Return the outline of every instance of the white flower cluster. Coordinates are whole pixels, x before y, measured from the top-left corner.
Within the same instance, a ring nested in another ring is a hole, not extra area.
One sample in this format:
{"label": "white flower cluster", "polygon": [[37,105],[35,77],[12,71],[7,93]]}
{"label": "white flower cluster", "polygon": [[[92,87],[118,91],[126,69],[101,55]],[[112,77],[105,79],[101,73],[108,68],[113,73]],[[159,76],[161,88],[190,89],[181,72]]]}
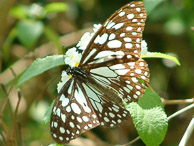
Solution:
{"label": "white flower cluster", "polygon": [[[74,47],[68,50],[65,55],[65,64],[69,65],[71,67],[75,67],[79,66],[79,65],[81,58],[82,54],[78,52],[77,48],[78,48],[83,51],[81,52],[83,53],[86,48],[88,44],[92,38],[102,25],[100,24],[94,24],[93,32],[92,33],[88,32],[87,32],[82,36],[80,40],[76,46],[77,47]],[[72,77],[67,75],[66,71],[63,71],[61,77],[61,82],[58,83],[57,88],[58,93],[59,93],[63,86],[63,85]],[[145,40],[142,40],[141,47],[142,45],[141,55],[146,54],[148,53],[147,48],[148,50],[147,46],[147,42],[146,44]]]}
{"label": "white flower cluster", "polygon": [[148,49],[147,44],[145,40],[142,40],[141,45],[141,55],[144,55],[148,53]]}

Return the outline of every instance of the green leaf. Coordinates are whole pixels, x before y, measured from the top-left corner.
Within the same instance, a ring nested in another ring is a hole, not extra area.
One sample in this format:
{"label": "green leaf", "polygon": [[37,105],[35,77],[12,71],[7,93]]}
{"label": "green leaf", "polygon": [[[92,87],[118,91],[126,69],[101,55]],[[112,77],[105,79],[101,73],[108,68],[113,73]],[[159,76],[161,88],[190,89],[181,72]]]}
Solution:
{"label": "green leaf", "polygon": [[127,110],[129,110],[132,117],[133,122],[136,128],[138,133],[142,140],[146,145],[147,146],[156,146],[160,145],[163,140],[165,136],[167,131],[168,123],[167,117],[164,111],[162,103],[159,96],[154,92],[153,92],[148,88],[147,88],[145,93],[141,99],[136,103],[133,102],[126,106]]}
{"label": "green leaf", "polygon": [[161,107],[163,110],[163,106],[160,96],[155,92],[151,92],[153,91],[149,88],[147,88],[144,94],[140,99],[138,102],[139,106],[140,106],[144,109],[148,109],[156,107]]}
{"label": "green leaf", "polygon": [[48,13],[61,12],[63,12],[67,10],[68,6],[66,3],[60,2],[54,2],[56,3],[51,3],[46,5],[45,7],[45,11]]}
{"label": "green leaf", "polygon": [[169,55],[157,52],[149,52],[149,53],[142,55],[141,54],[141,58],[157,58],[168,59],[174,62],[178,65],[180,65],[180,62],[179,61],[176,57]]}
{"label": "green leaf", "polygon": [[14,7],[10,10],[10,14],[14,17],[18,19],[25,19],[26,17],[26,11],[25,6],[21,5],[19,5]]}
{"label": "green leaf", "polygon": [[40,21],[24,20],[20,20],[22,21],[19,21],[16,27],[17,29],[17,31],[18,35],[17,33],[18,38],[21,42],[22,43],[27,47],[30,48],[35,44],[41,35],[43,31],[43,27],[44,27],[43,23]]}
{"label": "green leaf", "polygon": [[54,55],[52,56],[48,56],[44,58],[40,58],[35,60],[31,65],[24,73],[20,78],[16,86],[20,86],[20,85],[33,77],[38,75],[52,68],[57,66],[65,64],[64,63],[64,56],[62,55]]}
{"label": "green leaf", "polygon": [[51,112],[55,102],[55,101],[54,99],[51,105],[50,105],[44,115],[43,120],[43,125],[46,125],[50,122]]}
{"label": "green leaf", "polygon": [[146,10],[148,15],[149,15],[149,13],[155,9],[160,3],[164,1],[165,0],[144,0],[144,6]]}

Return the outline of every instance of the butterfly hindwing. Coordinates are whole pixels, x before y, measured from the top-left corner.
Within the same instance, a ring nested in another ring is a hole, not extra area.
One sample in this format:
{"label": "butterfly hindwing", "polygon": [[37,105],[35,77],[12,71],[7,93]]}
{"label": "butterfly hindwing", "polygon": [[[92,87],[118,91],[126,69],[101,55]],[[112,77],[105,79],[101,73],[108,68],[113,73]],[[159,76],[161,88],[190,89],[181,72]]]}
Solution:
{"label": "butterfly hindwing", "polygon": [[104,126],[108,127],[112,127],[119,124],[123,121],[127,119],[129,119],[129,112],[125,109],[116,103],[113,102],[108,100],[104,97],[104,93],[101,93],[99,92],[94,88],[84,83],[83,86],[86,92],[87,96],[91,103],[93,107],[96,114],[97,115],[101,125]]}
{"label": "butterfly hindwing", "polygon": [[52,137],[54,138],[56,142],[62,144],[67,143],[71,140],[76,138],[84,132],[89,130],[99,125],[100,124],[97,116],[93,108],[84,92],[83,89],[76,80],[72,79],[71,78],[64,86],[61,92],[56,100],[52,110],[51,120],[50,124]]}

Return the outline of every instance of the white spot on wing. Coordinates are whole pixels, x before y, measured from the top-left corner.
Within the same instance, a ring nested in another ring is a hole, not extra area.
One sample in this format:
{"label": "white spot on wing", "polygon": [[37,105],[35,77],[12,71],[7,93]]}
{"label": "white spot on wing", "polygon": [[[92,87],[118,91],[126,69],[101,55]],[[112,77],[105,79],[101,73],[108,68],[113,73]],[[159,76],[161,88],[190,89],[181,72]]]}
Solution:
{"label": "white spot on wing", "polygon": [[108,36],[107,32],[106,34],[105,32],[100,38],[99,34],[94,41],[94,43],[103,45],[107,40]]}
{"label": "white spot on wing", "polygon": [[111,68],[109,69],[114,69],[112,70],[119,69],[125,69],[125,66],[122,64],[117,64],[109,67]]}
{"label": "white spot on wing", "polygon": [[135,78],[137,77],[133,77],[131,78],[134,83],[137,83],[139,81]]}
{"label": "white spot on wing", "polygon": [[124,37],[125,35],[125,33],[121,33],[120,36],[120,37]]}
{"label": "white spot on wing", "polygon": [[141,74],[143,72],[139,69],[135,69],[135,71],[137,74]]}
{"label": "white spot on wing", "polygon": [[130,26],[126,27],[127,32],[128,31],[130,31],[134,28]]}
{"label": "white spot on wing", "polygon": [[130,43],[126,43],[125,46],[127,48],[132,48],[132,44]]}
{"label": "white spot on wing", "polygon": [[109,40],[111,40],[115,39],[116,35],[113,33],[111,33],[109,37]]}
{"label": "white spot on wing", "polygon": [[135,64],[135,62],[131,62],[127,63],[129,66],[134,66]]}
{"label": "white spot on wing", "polygon": [[76,103],[73,103],[72,102],[71,107],[74,112],[74,113],[79,114],[81,113],[81,109],[79,107]]}
{"label": "white spot on wing", "polygon": [[125,15],[125,12],[120,12],[119,15],[121,17]]}
{"label": "white spot on wing", "polygon": [[66,115],[61,113],[61,118],[64,123],[65,123],[66,119]]}
{"label": "white spot on wing", "polygon": [[110,21],[107,25],[108,26],[105,28],[109,29],[111,28],[116,24],[112,21]]}
{"label": "white spot on wing", "polygon": [[131,42],[133,40],[129,37],[125,37],[124,40],[126,42]]}
{"label": "white spot on wing", "polygon": [[137,10],[138,12],[142,10],[140,8],[136,8],[136,12]]}
{"label": "white spot on wing", "polygon": [[111,40],[113,41],[109,41],[107,44],[109,48],[120,48],[122,46],[122,42],[118,40]]}
{"label": "white spot on wing", "polygon": [[67,112],[71,112],[71,107],[69,106],[67,106],[66,109]]}
{"label": "white spot on wing", "polygon": [[90,119],[86,116],[84,116],[82,117],[83,121],[88,122],[89,120]]}
{"label": "white spot on wing", "polygon": [[116,73],[120,75],[124,75],[128,73],[129,71],[129,69],[124,69],[120,70],[115,70]]}
{"label": "white spot on wing", "polygon": [[115,30],[119,29],[125,24],[123,23],[119,23],[117,24],[112,28],[115,28]]}
{"label": "white spot on wing", "polygon": [[104,117],[104,120],[107,122],[111,121],[106,117]]}
{"label": "white spot on wing", "polygon": [[127,17],[129,19],[133,19],[134,18],[134,14],[130,13],[132,14],[128,14]]}
{"label": "white spot on wing", "polygon": [[59,129],[62,134],[65,133],[65,129],[63,127],[59,127],[61,128]]}
{"label": "white spot on wing", "polygon": [[62,102],[62,106],[64,107],[69,103],[69,99],[64,96],[64,94],[62,94],[59,100],[60,101]]}
{"label": "white spot on wing", "polygon": [[56,111],[56,113],[60,118],[61,109],[59,107]]}
{"label": "white spot on wing", "polygon": [[134,7],[135,7],[135,4],[132,4],[129,6]]}
{"label": "white spot on wing", "polygon": [[73,122],[69,122],[69,124],[73,129],[75,126]]}

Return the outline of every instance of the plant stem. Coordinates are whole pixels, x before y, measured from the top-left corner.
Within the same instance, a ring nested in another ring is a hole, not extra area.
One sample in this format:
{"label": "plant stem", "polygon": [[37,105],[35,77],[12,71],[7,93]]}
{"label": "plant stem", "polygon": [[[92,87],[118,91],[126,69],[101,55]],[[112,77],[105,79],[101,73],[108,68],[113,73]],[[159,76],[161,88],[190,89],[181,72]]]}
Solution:
{"label": "plant stem", "polygon": [[191,121],[184,134],[184,135],[179,144],[179,146],[185,146],[187,143],[194,129],[194,116]]}

